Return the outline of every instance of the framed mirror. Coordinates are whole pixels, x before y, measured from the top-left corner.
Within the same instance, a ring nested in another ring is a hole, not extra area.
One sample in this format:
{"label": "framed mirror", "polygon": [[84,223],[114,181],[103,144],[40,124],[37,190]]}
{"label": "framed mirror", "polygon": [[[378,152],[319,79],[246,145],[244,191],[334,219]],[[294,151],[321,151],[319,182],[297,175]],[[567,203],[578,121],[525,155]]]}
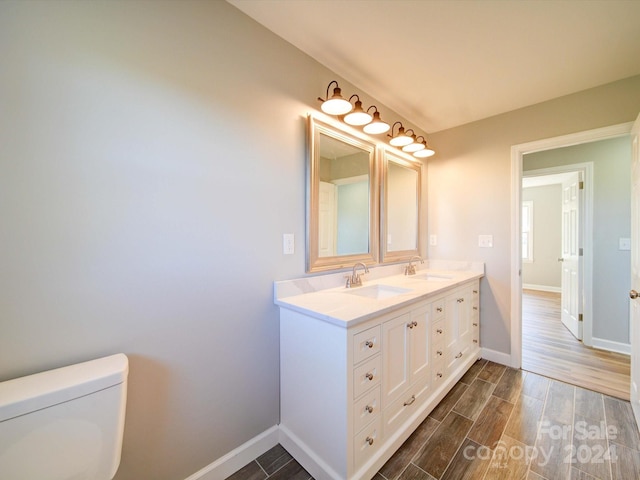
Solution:
{"label": "framed mirror", "polygon": [[345,132],[309,115],[308,120],[309,157],[308,161],[307,192],[307,272],[312,272],[350,267],[359,261],[370,265],[378,262],[379,203],[376,148],[373,143]]}
{"label": "framed mirror", "polygon": [[421,203],[421,176],[422,164],[401,157],[385,150],[383,154],[382,171],[381,240],[381,262],[386,263],[404,261],[413,255],[420,255],[421,249],[420,241]]}

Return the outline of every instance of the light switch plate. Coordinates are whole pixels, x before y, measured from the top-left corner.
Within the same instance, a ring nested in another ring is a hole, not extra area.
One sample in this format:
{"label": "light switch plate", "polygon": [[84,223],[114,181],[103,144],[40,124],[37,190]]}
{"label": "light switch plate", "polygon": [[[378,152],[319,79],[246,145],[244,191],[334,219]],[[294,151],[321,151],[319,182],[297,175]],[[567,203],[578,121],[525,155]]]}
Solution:
{"label": "light switch plate", "polygon": [[631,250],[631,239],[629,238],[619,238],[619,250]]}
{"label": "light switch plate", "polygon": [[437,235],[435,234],[431,234],[429,237],[429,245],[432,246],[437,246]]}
{"label": "light switch plate", "polygon": [[295,247],[294,240],[294,234],[283,234],[283,254],[294,254]]}
{"label": "light switch plate", "polygon": [[479,235],[478,240],[478,246],[484,248],[492,248],[493,246],[493,236],[491,235]]}

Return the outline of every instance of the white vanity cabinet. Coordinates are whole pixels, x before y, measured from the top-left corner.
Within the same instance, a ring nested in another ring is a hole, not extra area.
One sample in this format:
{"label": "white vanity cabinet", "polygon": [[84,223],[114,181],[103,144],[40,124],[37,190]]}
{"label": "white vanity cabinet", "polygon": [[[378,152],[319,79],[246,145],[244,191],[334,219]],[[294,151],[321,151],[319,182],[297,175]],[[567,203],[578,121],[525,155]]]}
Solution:
{"label": "white vanity cabinet", "polygon": [[440,401],[479,356],[478,279],[449,287],[394,306],[382,308],[379,314],[368,314],[366,318],[342,324],[325,316],[286,307],[286,302],[280,302],[280,331],[281,405],[280,442],[316,480],[369,480],[376,473]]}

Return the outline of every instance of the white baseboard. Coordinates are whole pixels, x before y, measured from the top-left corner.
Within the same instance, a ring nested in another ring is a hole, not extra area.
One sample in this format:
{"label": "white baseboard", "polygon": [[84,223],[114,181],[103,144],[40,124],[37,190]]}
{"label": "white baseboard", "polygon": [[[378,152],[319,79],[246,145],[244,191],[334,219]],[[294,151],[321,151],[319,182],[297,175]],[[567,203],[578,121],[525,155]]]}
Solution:
{"label": "white baseboard", "polygon": [[482,358],[493,362],[508,366],[511,366],[511,355],[509,354],[497,351],[482,347],[481,350],[481,354]]}
{"label": "white baseboard", "polygon": [[612,341],[600,338],[592,337],[592,347],[603,350],[629,355],[631,354],[631,348],[630,344]]}
{"label": "white baseboard", "polygon": [[561,287],[549,286],[544,285],[528,284],[522,284],[522,289],[534,290],[539,291],[558,293],[561,293]]}
{"label": "white baseboard", "polygon": [[278,424],[263,432],[227,454],[190,476],[184,480],[223,480],[237,471],[279,443],[279,431]]}

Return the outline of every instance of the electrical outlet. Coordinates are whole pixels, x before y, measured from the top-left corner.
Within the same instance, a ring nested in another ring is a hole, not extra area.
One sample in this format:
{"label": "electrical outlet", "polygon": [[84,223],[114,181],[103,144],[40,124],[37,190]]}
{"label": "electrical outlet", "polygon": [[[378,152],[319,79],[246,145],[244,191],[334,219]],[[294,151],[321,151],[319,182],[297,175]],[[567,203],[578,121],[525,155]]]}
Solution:
{"label": "electrical outlet", "polygon": [[478,246],[484,248],[492,248],[493,246],[493,236],[491,235],[479,235],[478,240]]}
{"label": "electrical outlet", "polygon": [[432,246],[437,246],[437,235],[435,234],[431,234],[429,237],[429,245]]}
{"label": "electrical outlet", "polygon": [[283,254],[289,255],[290,254],[294,254],[295,247],[294,240],[294,234],[283,234]]}
{"label": "electrical outlet", "polygon": [[631,239],[629,238],[619,238],[619,250],[631,250]]}

